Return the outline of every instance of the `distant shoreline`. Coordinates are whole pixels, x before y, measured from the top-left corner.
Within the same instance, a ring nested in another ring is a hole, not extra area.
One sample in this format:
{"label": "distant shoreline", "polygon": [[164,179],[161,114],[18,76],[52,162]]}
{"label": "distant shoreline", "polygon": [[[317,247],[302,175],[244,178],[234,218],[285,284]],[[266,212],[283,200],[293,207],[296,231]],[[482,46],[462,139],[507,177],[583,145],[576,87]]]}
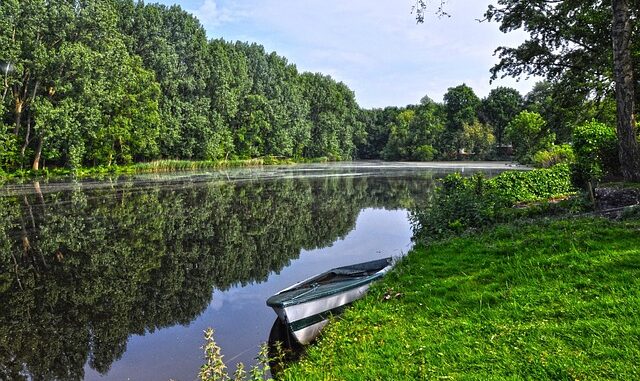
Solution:
{"label": "distant shoreline", "polygon": [[27,180],[54,180],[67,178],[74,179],[99,178],[115,175],[127,175],[181,172],[235,168],[287,165],[322,164],[331,163],[343,168],[355,165],[360,168],[364,167],[398,168],[451,169],[461,169],[463,173],[465,169],[508,170],[529,170],[530,168],[513,162],[505,161],[439,161],[425,162],[357,160],[353,161],[330,161],[326,158],[302,159],[294,159],[272,157],[237,160],[205,161],[164,160],[126,165],[115,165],[107,167],[96,167],[72,169],[64,168],[47,168],[37,171],[27,170],[8,173],[0,173],[0,181]]}

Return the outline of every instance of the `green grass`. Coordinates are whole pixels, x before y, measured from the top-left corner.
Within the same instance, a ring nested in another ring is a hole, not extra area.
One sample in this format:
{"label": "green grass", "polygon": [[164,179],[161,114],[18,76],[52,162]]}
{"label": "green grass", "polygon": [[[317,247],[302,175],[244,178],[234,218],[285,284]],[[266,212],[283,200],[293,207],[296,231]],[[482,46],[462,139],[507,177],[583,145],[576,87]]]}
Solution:
{"label": "green grass", "polygon": [[318,344],[311,348],[303,360],[286,370],[283,380],[559,380],[640,379],[640,220],[618,221],[583,218],[501,226],[482,234],[438,242],[414,249],[382,282],[371,288],[369,295],[326,328]]}

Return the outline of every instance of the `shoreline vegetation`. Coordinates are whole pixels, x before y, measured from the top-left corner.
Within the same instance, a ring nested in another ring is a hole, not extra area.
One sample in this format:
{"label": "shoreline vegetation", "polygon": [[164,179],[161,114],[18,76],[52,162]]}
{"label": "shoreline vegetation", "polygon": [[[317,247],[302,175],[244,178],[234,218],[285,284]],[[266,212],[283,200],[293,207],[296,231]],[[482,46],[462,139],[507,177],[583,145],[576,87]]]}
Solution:
{"label": "shoreline vegetation", "polygon": [[[595,208],[584,194],[571,187],[571,173],[565,164],[553,168],[520,173],[506,172],[488,181],[480,176],[465,178],[453,174],[445,178],[427,207],[414,214],[414,229],[417,245],[381,282],[373,286],[368,295],[327,326],[316,345],[310,347],[300,362],[292,364],[278,378],[284,380],[429,379],[537,379],[638,379],[640,370],[636,365],[640,359],[640,252],[638,248],[640,225],[638,208],[631,208],[615,220],[583,215]],[[633,188],[617,185],[617,189]]]}
{"label": "shoreline vegetation", "polygon": [[[358,160],[417,161],[514,158],[519,162],[545,168],[573,160],[588,180],[614,168],[621,175],[617,138],[614,94],[604,92],[603,76],[597,76],[597,87],[587,91],[586,82],[570,76],[565,82],[551,73],[526,94],[509,87],[496,87],[482,98],[466,83],[449,86],[441,101],[425,96],[403,107],[362,108],[350,86],[327,75],[300,71],[294,63],[257,43],[228,41],[208,35],[198,18],[178,6],[168,6],[131,0],[93,0],[85,2],[58,2],[53,13],[36,2],[12,0],[0,2],[0,15],[12,15],[0,27],[0,41],[0,72],[0,172],[24,174],[27,167],[38,173],[44,167],[70,168],[77,173],[125,172],[139,163],[172,160],[205,160],[209,169],[229,160],[271,157],[326,157],[332,160]],[[529,64],[515,58],[495,67],[520,74]],[[600,169],[589,166],[594,158],[605,159]],[[594,62],[580,58],[575,67]],[[587,6],[588,19],[598,19]],[[499,23],[498,10],[492,8],[491,13]],[[605,50],[589,49],[589,54]]]}
{"label": "shoreline vegetation", "polygon": [[73,169],[65,168],[44,168],[38,171],[30,170],[20,170],[10,173],[0,172],[0,180],[47,178],[51,179],[68,177],[79,178],[108,175],[127,175],[151,173],[161,173],[215,169],[272,165],[316,163],[325,163],[331,161],[325,157],[319,157],[310,159],[302,158],[288,158],[267,156],[267,157],[249,159],[196,161],[190,160],[159,160],[126,165],[99,166]]}
{"label": "shoreline vegetation", "polygon": [[300,362],[286,369],[280,378],[284,380],[429,379],[538,379],[639,379],[640,371],[636,365],[640,359],[640,274],[638,240],[640,221],[636,218],[613,221],[601,218],[560,218],[502,224],[483,232],[419,245],[381,282],[372,287],[367,296],[334,321],[324,330],[318,343],[310,349]]}
{"label": "shoreline vegetation", "polygon": [[[11,172],[0,172],[0,185],[3,181],[16,180],[41,179],[60,179],[70,177],[76,179],[114,175],[125,175],[210,170],[229,168],[254,167],[274,165],[287,165],[340,162],[348,162],[344,160],[337,160],[326,157],[302,158],[296,158],[269,156],[247,159],[195,160],[182,160],[176,159],[160,160],[124,165],[115,164],[108,166],[83,167],[74,169],[59,167],[46,167],[36,171],[24,169]],[[411,163],[426,168],[445,168],[458,169],[462,168],[515,170],[523,171],[531,168],[511,161],[497,161],[487,160],[485,161],[442,161],[416,162],[410,161],[402,163]],[[395,162],[381,161],[379,162],[391,164]],[[380,160],[363,160],[369,162]]]}
{"label": "shoreline vegetation", "polygon": [[[276,375],[278,380],[308,380],[511,379],[640,379],[640,368],[634,365],[640,361],[640,291],[639,207],[628,208],[613,219],[588,215],[596,208],[587,195],[572,186],[572,173],[566,164],[524,172],[507,171],[489,180],[478,174],[465,178],[456,173],[445,177],[425,207],[412,213],[416,245],[383,280],[373,285],[366,297],[358,301],[342,315],[333,317],[316,343],[308,348],[299,361],[288,365]],[[637,188],[637,184],[612,184],[620,191]],[[264,374],[265,362],[258,359],[258,367]],[[209,381],[224,378],[200,378]]]}

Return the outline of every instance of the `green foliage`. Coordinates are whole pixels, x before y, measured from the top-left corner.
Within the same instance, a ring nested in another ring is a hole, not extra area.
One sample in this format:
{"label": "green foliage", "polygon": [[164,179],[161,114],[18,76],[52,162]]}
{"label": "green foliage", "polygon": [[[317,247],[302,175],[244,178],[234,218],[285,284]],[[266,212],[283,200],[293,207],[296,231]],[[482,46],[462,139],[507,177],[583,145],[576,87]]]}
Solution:
{"label": "green foliage", "polygon": [[[442,107],[429,101],[417,106],[409,106],[405,109],[389,108],[375,112],[384,124],[386,123],[387,140],[381,152],[374,155],[370,158],[382,158],[389,160],[432,161],[437,155],[437,151],[434,147],[443,129]],[[374,132],[379,135],[379,130]]]}
{"label": "green foliage", "polygon": [[423,145],[416,148],[413,155],[416,161],[433,161],[436,156],[437,152],[433,146],[431,145]]}
{"label": "green foliage", "polygon": [[439,151],[449,158],[456,158],[463,147],[462,138],[463,129],[465,124],[473,124],[477,117],[477,113],[480,106],[481,102],[474,92],[469,86],[462,84],[462,85],[448,89],[444,96],[444,109],[446,116],[446,121],[445,130],[439,141]]}
{"label": "green foliage", "polygon": [[[528,38],[516,47],[499,47],[497,51],[500,61],[491,69],[493,78],[503,75],[517,76],[526,75],[540,76],[554,84],[554,92],[563,96],[553,96],[560,118],[564,117],[563,107],[576,105],[571,99],[578,99],[580,103],[589,98],[603,99],[607,96],[612,96],[614,87],[613,68],[613,48],[611,31],[612,19],[612,6],[609,2],[600,3],[565,0],[558,1],[553,4],[531,2],[522,0],[504,0],[491,5],[485,14],[488,20],[498,22],[503,33],[521,30],[527,31]],[[640,41],[637,37],[638,30],[632,27],[631,44],[632,55],[640,51]],[[634,3],[630,7],[632,21],[637,19],[640,9]],[[638,78],[640,68],[636,58],[633,65],[634,77]],[[568,139],[570,135],[562,136],[559,132],[559,138]],[[640,94],[636,94],[636,101],[640,99]]]}
{"label": "green foliage", "polygon": [[573,189],[571,181],[571,173],[568,165],[564,164],[560,164],[548,169],[539,169],[528,171],[507,171],[489,180],[494,189],[494,195],[502,200],[507,204],[513,205],[520,202],[533,201],[569,194]]}
{"label": "green foliage", "polygon": [[15,135],[9,133],[5,133],[5,129],[0,122],[0,171],[7,171],[7,172],[15,170],[18,166],[20,162],[20,158],[18,144]]}
{"label": "green foliage", "polygon": [[358,135],[363,128],[359,120],[359,113],[354,93],[342,83],[337,83],[327,76],[319,74],[303,73],[301,77],[301,84],[304,98],[309,102],[311,127],[309,136],[310,140],[308,145],[304,149],[304,157],[311,157],[327,156],[331,159],[349,159],[354,157],[355,151],[354,135]]}
{"label": "green foliage", "polygon": [[471,228],[476,229],[509,220],[519,213],[526,213],[527,209],[520,211],[512,207],[519,203],[537,201],[568,194],[572,191],[571,176],[568,165],[558,165],[552,168],[527,171],[508,171],[488,180],[480,173],[467,178],[459,174],[453,174],[444,178],[440,187],[438,187],[424,209],[414,211],[412,216],[415,237],[431,240],[438,237],[459,233]]}
{"label": "green foliage", "polygon": [[546,81],[542,81],[536,83],[530,92],[526,94],[524,101],[524,108],[528,111],[540,114],[547,124],[545,125],[549,131],[556,134],[556,139],[560,142],[569,142],[571,139],[572,132],[575,125],[595,117],[602,118],[606,118],[608,111],[602,109],[608,107],[608,99],[592,101],[580,94],[573,93],[565,87],[560,84],[556,84]]}
{"label": "green foliage", "polygon": [[572,165],[575,161],[576,157],[572,146],[568,144],[563,144],[561,145],[553,145],[548,149],[536,152],[533,156],[532,162],[536,167],[549,168],[558,164],[565,164]]}
{"label": "green foliage", "polygon": [[335,380],[447,380],[620,380],[639,379],[640,371],[635,365],[640,357],[637,328],[640,317],[640,269],[638,265],[638,220],[614,221],[606,219],[577,218],[568,220],[515,223],[501,226],[482,234],[454,238],[417,247],[348,311],[325,328],[320,342],[308,351],[304,359],[285,371],[281,378],[288,381]]}
{"label": "green foliage", "polygon": [[8,128],[27,146],[20,150],[19,163],[31,162],[35,171],[43,164],[74,169],[90,166],[122,165],[160,159],[205,160],[249,159],[270,156],[297,158],[326,157],[344,159],[356,157],[355,142],[364,140],[365,133],[353,92],[343,84],[321,75],[301,74],[285,59],[257,44],[208,40],[204,28],[194,16],[178,7],[125,0],[52,1],[13,0],[0,2],[0,47],[2,63],[10,62],[11,68],[1,88],[0,120],[13,122]]}
{"label": "green foliage", "polygon": [[474,155],[478,158],[485,158],[493,147],[495,142],[495,138],[489,125],[483,124],[476,120],[470,124],[464,124],[461,140],[462,147],[469,153]]}
{"label": "green foliage", "polygon": [[504,141],[504,132],[509,122],[522,110],[523,98],[521,94],[515,89],[504,87],[499,87],[491,90],[487,98],[482,100],[479,113],[481,121],[491,126],[498,145],[502,145]]}
{"label": "green foliage", "polygon": [[534,153],[549,148],[555,140],[555,135],[551,133],[545,128],[546,124],[544,120],[538,113],[526,111],[522,111],[509,123],[506,129],[505,134],[508,140],[512,143],[515,157],[521,162],[527,163],[531,161],[531,158]]}
{"label": "green foliage", "polygon": [[613,175],[619,173],[618,149],[616,133],[615,129],[594,120],[577,127],[574,132],[573,139],[573,145],[576,157],[576,162],[574,168],[574,172],[575,180],[578,184],[582,185],[590,181],[599,181],[607,175]]}
{"label": "green foliage", "polygon": [[480,99],[475,94],[472,88],[471,88],[465,84],[459,86],[450,88],[444,96],[444,101],[445,111],[447,115],[447,129],[461,131],[464,125],[465,124],[469,124],[474,122],[477,116],[477,110],[481,103]]}
{"label": "green foliage", "polygon": [[247,378],[247,373],[244,368],[244,364],[239,363],[235,371],[231,377],[228,373],[226,366],[223,361],[223,356],[220,348],[215,341],[214,336],[214,330],[209,328],[204,332],[205,340],[205,345],[203,346],[205,362],[201,367],[198,375],[199,381],[254,381],[273,380],[266,377],[270,369],[267,344],[263,344],[256,359],[258,363],[251,368],[249,374],[249,378]]}

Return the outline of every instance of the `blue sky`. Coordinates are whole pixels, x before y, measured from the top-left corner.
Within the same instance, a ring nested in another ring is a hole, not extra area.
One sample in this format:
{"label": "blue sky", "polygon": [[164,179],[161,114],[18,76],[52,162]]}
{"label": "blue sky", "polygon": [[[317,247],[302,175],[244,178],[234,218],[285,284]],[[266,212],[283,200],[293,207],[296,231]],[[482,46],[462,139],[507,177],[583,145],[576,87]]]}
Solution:
{"label": "blue sky", "polygon": [[428,17],[424,24],[417,25],[411,12],[412,0],[159,0],[165,4],[178,4],[198,17],[206,29],[210,38],[222,38],[233,41],[238,40],[261,43],[268,50],[286,57],[302,71],[321,72],[347,84],[355,92],[358,103],[364,108],[407,105],[418,102],[424,95],[440,102],[448,88],[464,83],[472,87],[480,97],[486,96],[492,88],[499,86],[516,87],[523,95],[533,87],[534,80],[507,78],[489,83],[490,75],[489,70],[497,60],[492,53],[500,45],[515,46],[525,38],[523,33],[502,34],[495,23],[478,22],[489,4],[489,0],[451,0],[447,5],[451,18]]}

